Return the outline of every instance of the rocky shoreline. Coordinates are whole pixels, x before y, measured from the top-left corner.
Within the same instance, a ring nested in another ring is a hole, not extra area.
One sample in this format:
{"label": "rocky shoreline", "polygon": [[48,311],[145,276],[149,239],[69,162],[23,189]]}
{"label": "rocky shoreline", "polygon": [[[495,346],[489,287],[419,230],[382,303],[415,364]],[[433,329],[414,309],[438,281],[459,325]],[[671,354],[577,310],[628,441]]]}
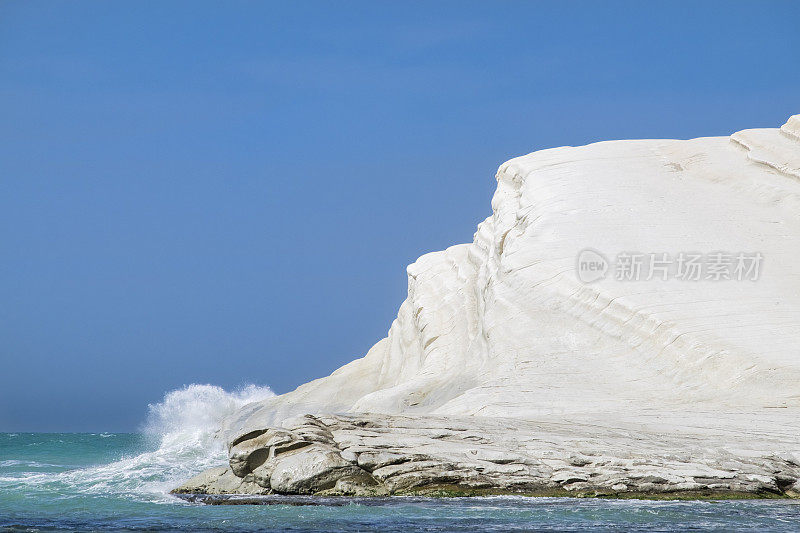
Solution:
{"label": "rocky shoreline", "polygon": [[[221,495],[304,495],[370,497],[400,495],[446,496],[487,495],[678,498],[800,497],[800,457],[790,451],[797,428],[787,427],[784,432],[736,431],[736,422],[753,418],[736,413],[727,422],[731,434],[723,436],[665,421],[663,415],[655,416],[651,427],[630,421],[603,427],[586,420],[532,422],[499,418],[374,415],[299,416],[284,420],[280,427],[252,431],[231,441],[228,466],[206,470],[172,492],[203,503],[227,504],[260,503],[258,499],[229,499]],[[775,428],[774,421],[764,422]]]}
{"label": "rocky shoreline", "polygon": [[[797,268],[800,201],[800,114],[779,127],[744,130],[725,138],[613,141],[543,150],[510,160],[499,167],[491,215],[478,225],[472,242],[425,254],[407,268],[408,294],[388,332],[363,357],[283,395],[247,404],[224,420],[219,434],[229,445],[230,465],[205,472],[175,490],[183,494],[290,494],[350,496],[504,494],[646,497],[797,497],[800,489],[800,272]],[[733,255],[763,258],[756,277],[734,276]],[[692,254],[704,264],[688,277],[684,260]]]}

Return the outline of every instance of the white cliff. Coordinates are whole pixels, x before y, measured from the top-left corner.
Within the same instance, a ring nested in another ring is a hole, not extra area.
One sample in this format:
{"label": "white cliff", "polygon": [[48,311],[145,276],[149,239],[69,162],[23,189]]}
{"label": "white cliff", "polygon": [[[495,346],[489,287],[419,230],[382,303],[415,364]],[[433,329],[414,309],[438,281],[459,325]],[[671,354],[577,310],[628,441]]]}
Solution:
{"label": "white cliff", "polygon": [[[232,447],[232,466],[240,459],[251,466],[217,472],[228,484],[197,482],[183,491],[233,492],[230,482],[244,492],[342,492],[352,482],[385,493],[433,484],[508,489],[560,488],[608,493],[695,490],[797,493],[800,465],[800,118],[797,114],[781,128],[745,130],[730,136],[680,140],[614,141],[544,150],[511,160],[499,168],[491,215],[479,225],[473,242],[425,255],[408,267],[409,291],[389,332],[367,355],[290,393],[244,407],[224,428]],[[675,279],[678,255],[700,253],[707,260],[719,252],[758,258],[757,270],[739,280],[732,265],[725,280],[707,269],[698,280]],[[292,456],[320,457],[321,450],[337,456],[316,462],[326,472],[307,484],[274,480],[269,474]],[[638,280],[618,280],[614,258],[623,253],[669,255],[671,271],[650,273],[645,264]],[[587,284],[578,274],[577,258],[586,248],[602,253],[610,264],[604,278]],[[463,427],[475,440],[435,437],[452,426]],[[363,459],[392,446],[392,460],[382,463]],[[382,478],[377,470],[406,462],[406,470]],[[277,430],[292,446],[283,451],[272,440]],[[318,428],[313,439],[301,435],[309,423]],[[413,481],[392,484],[393,476],[411,474]],[[363,428],[377,428],[378,441],[365,437]],[[304,414],[325,415],[314,418],[288,418]]]}

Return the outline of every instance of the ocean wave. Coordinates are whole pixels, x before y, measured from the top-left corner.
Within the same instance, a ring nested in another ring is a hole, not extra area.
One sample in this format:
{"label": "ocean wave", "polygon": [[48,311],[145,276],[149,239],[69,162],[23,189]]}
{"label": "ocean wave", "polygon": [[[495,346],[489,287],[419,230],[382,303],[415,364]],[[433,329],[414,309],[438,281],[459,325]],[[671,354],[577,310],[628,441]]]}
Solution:
{"label": "ocean wave", "polygon": [[18,460],[4,460],[0,462],[0,468],[7,467],[16,467],[21,466],[33,468],[41,468],[60,467],[61,465],[54,464],[48,463],[41,463],[36,461]]}
{"label": "ocean wave", "polygon": [[66,489],[72,494],[123,495],[150,501],[173,501],[166,496],[170,490],[201,470],[226,463],[225,443],[216,436],[222,420],[244,405],[274,396],[270,388],[250,385],[229,393],[218,386],[193,384],[183,388],[169,392],[160,403],[148,405],[148,418],[142,429],[153,440],[153,449],[111,463],[57,473],[33,472],[0,478],[1,490],[51,490]]}

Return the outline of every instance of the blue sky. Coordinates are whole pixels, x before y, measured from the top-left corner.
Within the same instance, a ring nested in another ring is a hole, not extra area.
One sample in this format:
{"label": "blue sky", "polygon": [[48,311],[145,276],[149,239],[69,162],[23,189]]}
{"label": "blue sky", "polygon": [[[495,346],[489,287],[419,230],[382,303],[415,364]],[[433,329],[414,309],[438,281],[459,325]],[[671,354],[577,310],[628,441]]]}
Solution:
{"label": "blue sky", "polygon": [[0,431],[131,431],[142,421],[147,403],[158,401],[164,392],[193,382],[233,387],[256,382],[282,393],[364,354],[387,331],[406,292],[405,266],[424,253],[471,240],[476,224],[489,214],[496,167],[506,159],[542,148],[611,139],[723,135],[748,127],[775,127],[800,110],[800,2],[197,2],[49,2],[0,1],[0,318]]}

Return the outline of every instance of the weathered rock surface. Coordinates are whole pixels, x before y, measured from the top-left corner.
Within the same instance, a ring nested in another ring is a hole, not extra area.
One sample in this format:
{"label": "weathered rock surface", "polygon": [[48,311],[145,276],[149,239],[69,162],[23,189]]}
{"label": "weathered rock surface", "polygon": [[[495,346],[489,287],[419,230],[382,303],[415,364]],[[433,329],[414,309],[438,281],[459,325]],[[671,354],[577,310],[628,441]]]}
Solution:
{"label": "weathered rock surface", "polygon": [[[367,496],[414,493],[475,494],[503,493],[601,495],[688,493],[704,496],[722,496],[746,493],[763,496],[799,496],[800,456],[788,451],[796,445],[797,425],[772,434],[763,430],[775,422],[766,420],[757,428],[747,427],[749,417],[744,413],[724,421],[727,431],[696,429],[688,432],[677,415],[671,420],[655,416],[647,426],[624,419],[609,427],[599,427],[584,419],[538,422],[499,418],[380,415],[297,417],[282,434],[288,435],[293,446],[253,436],[247,454],[268,458],[238,479],[230,468],[213,469],[184,484],[177,492],[213,494],[333,494]],[[239,465],[248,460],[241,451],[231,463]]]}
{"label": "weathered rock surface", "polygon": [[255,483],[253,476],[237,477],[230,468],[223,466],[217,468],[213,468],[200,473],[179,487],[173,490],[173,493],[180,494],[190,493],[207,494],[271,494],[269,488],[262,487]]}
{"label": "weathered rock surface", "polygon": [[[800,116],[794,116],[781,128],[745,130],[731,136],[682,140],[614,141],[539,151],[504,163],[499,169],[491,216],[479,225],[473,242],[426,255],[407,268],[409,293],[387,335],[362,358],[282,396],[245,406],[221,428],[231,447],[230,471],[248,485],[240,489],[310,493],[392,493],[433,485],[516,490],[549,490],[630,492],[709,491],[787,494],[798,491],[796,471],[800,442]],[[694,282],[643,273],[637,282],[610,276],[585,284],[576,274],[576,257],[589,247],[611,258],[620,253],[759,253],[764,261],[757,281],[718,280],[705,274]],[[232,480],[220,474],[218,483],[203,478],[193,485],[218,490]]]}

